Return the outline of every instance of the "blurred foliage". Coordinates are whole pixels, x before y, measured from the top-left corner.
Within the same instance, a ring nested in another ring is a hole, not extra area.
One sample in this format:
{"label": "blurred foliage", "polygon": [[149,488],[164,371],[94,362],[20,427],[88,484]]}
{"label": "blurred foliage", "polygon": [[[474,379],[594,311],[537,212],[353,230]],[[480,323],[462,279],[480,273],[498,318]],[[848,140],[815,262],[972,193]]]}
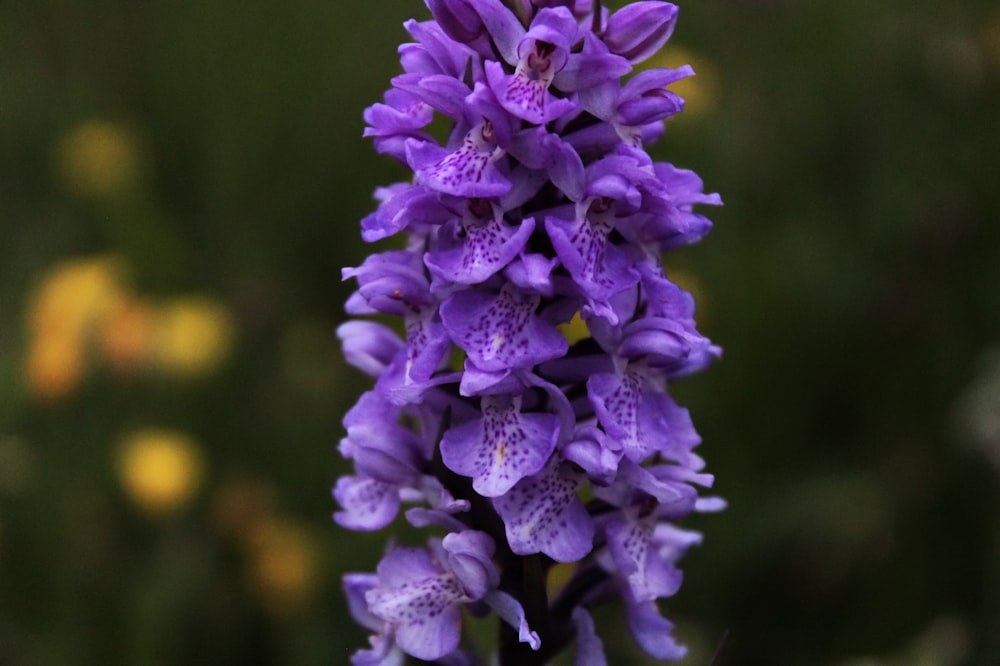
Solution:
{"label": "blurred foliage", "polygon": [[[427,16],[419,0],[371,2],[151,2],[39,0],[0,4],[0,587],[0,664],[341,664],[365,636],[347,617],[338,576],[373,567],[385,536],[348,534],[331,524],[329,488],[345,467],[336,452],[341,416],[368,381],[344,366],[333,334],[349,289],[338,270],[363,258],[358,221],[372,207],[371,190],[404,174],[361,139],[361,109],[378,99],[394,72],[404,18]],[[708,663],[722,640],[720,664],[1000,664],[1000,235],[996,156],[1000,151],[1000,10],[992,0],[865,0],[699,0],[686,3],[665,64],[693,63],[700,76],[678,88],[691,102],[653,155],[696,170],[727,201],[706,244],[671,255],[667,270],[698,296],[703,329],[726,349],[723,363],[675,388],[704,436],[703,454],[730,509],[692,522],[707,539],[685,562],[686,586],[663,606],[692,650],[690,664]],[[613,608],[597,615],[613,664],[641,663]]]}

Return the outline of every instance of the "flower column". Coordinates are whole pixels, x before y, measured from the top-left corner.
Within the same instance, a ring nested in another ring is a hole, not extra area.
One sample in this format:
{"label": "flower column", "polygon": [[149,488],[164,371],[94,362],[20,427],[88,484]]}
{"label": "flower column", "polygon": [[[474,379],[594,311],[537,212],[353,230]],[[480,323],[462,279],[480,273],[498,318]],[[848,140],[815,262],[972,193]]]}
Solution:
{"label": "flower column", "polygon": [[[613,13],[584,0],[426,0],[435,20],[405,23],[414,41],[400,47],[402,70],[383,100],[364,113],[377,149],[408,165],[414,178],[376,191],[379,208],[361,222],[367,242],[402,235],[404,248],[377,253],[342,274],[359,284],[346,306],[350,315],[394,315],[401,334],[373,320],[354,319],[338,329],[348,361],[378,380],[347,415],[340,450],[355,468],[336,484],[337,522],[352,530],[378,530],[393,522],[404,503],[408,522],[434,533],[425,547],[390,548],[374,574],[349,574],[344,581],[353,617],[372,632],[371,648],[354,654],[354,664],[397,664],[407,655],[446,664],[477,663],[476,651],[462,639],[463,616],[496,612],[501,621],[500,663],[543,664],[576,638],[578,665],[606,664],[588,608],[611,599],[622,601],[635,640],[654,657],[673,660],[683,655],[655,601],[675,593],[681,582],[676,562],[700,537],[674,525],[692,511],[721,509],[722,500],[697,496],[712,480],[693,451],[700,441],[687,413],[667,395],[669,382],[707,366],[721,351],[695,330],[693,299],[669,280],[660,262],[661,252],[699,240],[711,226],[692,206],[721,203],[692,172],[653,161],[643,149],[662,135],[664,119],[682,110],[683,101],[665,86],[692,73],[691,68],[631,70],[661,47],[673,30],[677,8],[656,0],[633,3]],[[576,563],[571,579],[548,599],[546,575],[556,563]],[[578,315],[590,334],[571,345],[558,329]],[[449,135],[438,140],[427,128],[438,115],[451,121]]]}

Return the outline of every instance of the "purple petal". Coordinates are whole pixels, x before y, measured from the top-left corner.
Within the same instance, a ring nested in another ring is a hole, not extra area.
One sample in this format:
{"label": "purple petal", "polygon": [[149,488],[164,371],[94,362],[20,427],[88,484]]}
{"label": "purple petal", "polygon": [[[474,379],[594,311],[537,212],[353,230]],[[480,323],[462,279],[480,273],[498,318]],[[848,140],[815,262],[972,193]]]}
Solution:
{"label": "purple petal", "polygon": [[344,476],[338,480],[333,492],[334,497],[344,510],[334,514],[334,520],[344,528],[362,531],[372,531],[381,529],[391,523],[397,515],[400,504],[398,490],[396,486],[381,482],[371,478]]}
{"label": "purple petal", "polygon": [[520,399],[507,396],[484,396],[482,400],[483,418],[454,427],[445,433],[440,444],[442,458],[450,470],[462,475],[472,477],[474,490],[483,496],[496,497],[504,494],[522,478],[537,473],[544,465],[555,448],[559,432],[558,418],[553,414],[520,413]]}
{"label": "purple petal", "polygon": [[407,143],[407,163],[416,172],[421,183],[433,190],[462,197],[490,197],[501,196],[511,188],[510,182],[497,168],[496,163],[504,154],[489,138],[491,128],[487,127],[484,135],[484,127],[478,127],[469,131],[459,149],[450,152],[429,142],[411,141]]}
{"label": "purple petal", "polygon": [[437,22],[445,33],[458,43],[468,44],[484,55],[490,55],[489,41],[481,18],[475,7],[475,3],[471,0],[424,0]]}
{"label": "purple petal", "polygon": [[606,527],[609,550],[620,573],[626,577],[634,598],[639,601],[650,600],[675,594],[680,587],[682,578],[681,572],[673,565],[673,561],[661,556],[652,540],[656,517],[636,518],[631,511],[610,520]]}
{"label": "purple petal", "polygon": [[496,296],[472,289],[457,293],[441,304],[440,313],[445,327],[454,342],[465,351],[476,368],[489,372],[503,372],[513,368],[528,368],[544,361],[564,355],[569,347],[566,341],[556,328],[534,314],[541,298],[536,295],[524,294],[508,283]]}
{"label": "purple petal", "polygon": [[604,44],[592,37],[584,40],[584,52],[571,54],[565,66],[555,77],[553,83],[559,90],[566,92],[581,91],[623,77],[633,69],[627,60],[617,55],[610,53]]}
{"label": "purple petal", "polygon": [[615,449],[616,441],[612,438],[608,437],[599,429],[593,426],[583,426],[578,429],[573,438],[561,451],[562,455],[568,460],[580,466],[588,475],[593,483],[601,485],[608,485],[614,479],[622,453],[621,449]]}
{"label": "purple petal", "polygon": [[600,373],[592,375],[587,382],[588,394],[602,427],[608,435],[618,441],[629,458],[636,461],[641,461],[654,451],[655,443],[646,440],[640,431],[638,413],[643,390],[639,379],[632,374]]}
{"label": "purple petal", "polygon": [[535,124],[545,124],[570,112],[576,107],[571,100],[556,98],[549,90],[551,79],[539,78],[519,67],[512,76],[505,74],[500,64],[494,61],[487,61],[485,65],[487,77],[491,88],[503,107],[514,116]]}
{"label": "purple petal", "polygon": [[376,574],[360,573],[350,573],[343,576],[342,580],[350,614],[358,624],[372,631],[380,631],[384,624],[382,620],[371,613],[364,597],[365,593],[377,585],[378,580]]}
{"label": "purple petal", "polygon": [[391,635],[374,634],[368,637],[372,650],[359,649],[350,658],[351,666],[403,666],[405,655],[400,651]]}
{"label": "purple petal", "polygon": [[499,590],[492,590],[485,596],[485,601],[497,614],[503,620],[509,625],[518,629],[519,641],[523,643],[528,643],[532,650],[538,650],[541,646],[541,641],[537,633],[531,630],[526,619],[523,608],[518,601],[506,593]]}
{"label": "purple petal", "polygon": [[612,52],[622,55],[633,63],[641,62],[657,52],[669,38],[674,28],[678,11],[675,5],[657,0],[648,0],[632,3],[615,12],[609,17],[603,39]]}
{"label": "purple petal", "polygon": [[449,75],[441,74],[430,75],[416,74],[406,74],[395,77],[391,83],[398,89],[409,93],[430,107],[455,120],[462,118],[464,113],[464,100],[472,92],[465,84]]}
{"label": "purple petal", "polygon": [[608,239],[612,226],[600,217],[589,215],[586,219],[564,220],[553,217],[546,217],[546,230],[560,260],[585,295],[593,301],[594,306],[606,306],[599,312],[610,319],[611,323],[618,323],[607,305],[611,297],[635,285],[639,280],[639,274],[633,267],[633,263],[625,253]]}
{"label": "purple petal", "polygon": [[413,309],[404,319],[406,331],[407,357],[405,378],[408,383],[425,381],[431,377],[451,347],[451,343],[434,307]]}
{"label": "purple petal", "polygon": [[342,279],[357,278],[359,286],[358,293],[367,305],[379,312],[390,314],[405,315],[412,306],[427,305],[433,302],[420,257],[409,251],[390,251],[368,257],[360,267],[342,269]]}
{"label": "purple petal", "polygon": [[573,202],[582,199],[584,187],[584,167],[580,157],[571,145],[561,139],[558,135],[549,133],[543,126],[517,132],[509,148],[510,153],[523,164],[533,169],[544,169],[552,182]]}
{"label": "purple petal", "polygon": [[632,600],[627,600],[626,617],[633,635],[641,647],[649,654],[659,659],[674,660],[683,658],[687,653],[687,649],[676,642],[672,636],[673,624],[661,615],[654,601],[639,602]]}
{"label": "purple petal", "polygon": [[349,364],[371,376],[378,377],[384,372],[393,359],[404,347],[396,333],[384,325],[364,320],[351,320],[340,325],[335,332],[341,341],[344,356]]}
{"label": "purple petal", "polygon": [[459,533],[448,534],[442,541],[442,546],[447,555],[447,567],[455,574],[469,598],[476,600],[480,599],[491,589],[495,588],[499,582],[499,574],[491,559],[495,548],[494,542],[486,533],[473,530],[466,530]]}
{"label": "purple petal", "polygon": [[460,605],[466,598],[456,578],[437,567],[424,549],[397,548],[384,557],[377,569],[379,585],[367,592],[365,597],[372,613],[394,626],[397,645],[405,652],[417,658],[433,661],[453,652],[458,647],[461,631],[461,616]]}
{"label": "purple petal", "polygon": [[517,387],[521,386],[520,380],[513,376],[511,370],[491,371],[485,371],[477,368],[473,362],[467,359],[465,364],[460,383],[460,395],[465,396],[474,396],[509,392],[511,386]]}
{"label": "purple petal", "polygon": [[573,610],[572,617],[576,630],[576,644],[574,666],[608,666],[602,642],[596,633],[592,617],[584,608],[578,606]]}
{"label": "purple petal", "polygon": [[576,493],[583,481],[582,475],[576,475],[554,463],[542,473],[522,480],[503,496],[494,499],[494,505],[504,522],[509,545],[514,553],[523,555],[541,552],[559,562],[573,562],[581,559],[593,549],[594,524]]}
{"label": "purple petal", "polygon": [[442,228],[432,241],[430,250],[424,257],[424,262],[434,275],[459,284],[476,284],[489,278],[504,267],[520,253],[534,229],[534,219],[529,217],[516,226],[504,222],[500,208],[492,204],[489,219],[480,219],[469,212],[462,221],[456,221]]}
{"label": "purple petal", "polygon": [[558,259],[554,258],[550,259],[541,254],[532,253],[523,255],[507,267],[504,272],[504,276],[524,291],[537,293],[549,297],[553,295],[553,287],[551,277],[552,270],[558,265]]}
{"label": "purple petal", "polygon": [[[407,47],[418,46],[411,44],[400,47],[401,61],[406,72],[421,71],[425,73],[437,73],[446,74],[458,79],[462,78],[472,51],[460,41],[451,40],[444,32],[439,24],[433,21],[418,22],[411,19],[403,23],[406,30],[419,42],[419,47],[426,55],[417,63],[411,63],[408,55],[413,51]],[[433,62],[433,67],[428,66],[428,62]]]}
{"label": "purple petal", "polygon": [[517,56],[517,47],[524,36],[526,31],[516,16],[498,0],[475,0],[473,3],[501,56],[511,65],[516,64]]}

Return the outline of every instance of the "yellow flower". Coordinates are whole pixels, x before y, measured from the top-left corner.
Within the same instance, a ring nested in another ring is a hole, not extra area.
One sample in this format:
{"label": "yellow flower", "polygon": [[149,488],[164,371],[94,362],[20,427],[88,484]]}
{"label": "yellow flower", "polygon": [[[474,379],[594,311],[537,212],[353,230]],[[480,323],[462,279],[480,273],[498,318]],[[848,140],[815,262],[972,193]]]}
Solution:
{"label": "yellow flower", "polygon": [[156,343],[153,352],[157,364],[166,371],[182,375],[196,375],[212,370],[228,353],[233,339],[233,324],[229,312],[218,302],[202,297],[192,297],[174,300],[161,307],[156,320]]}
{"label": "yellow flower", "polygon": [[68,189],[78,195],[93,198],[106,198],[126,191],[135,179],[139,160],[137,143],[133,135],[123,127],[107,121],[91,120],[78,126],[62,138],[56,148],[57,168]]}
{"label": "yellow flower", "polygon": [[79,384],[84,374],[85,367],[83,346],[78,340],[64,336],[51,336],[30,342],[24,369],[25,382],[31,393],[44,400],[53,401],[68,397]]}
{"label": "yellow flower", "polygon": [[24,370],[26,385],[31,393],[44,399],[58,399],[66,396],[78,385],[85,372],[88,343],[98,323],[122,296],[119,261],[109,255],[92,258],[71,260],[57,265],[44,277],[29,302],[27,314],[28,347]]}
{"label": "yellow flower", "polygon": [[277,615],[285,616],[299,612],[308,606],[317,590],[319,577],[317,549],[310,534],[302,527],[286,519],[275,518],[259,527],[252,542],[249,561],[252,586],[267,610]]}
{"label": "yellow flower", "polygon": [[192,439],[183,433],[162,429],[149,428],[133,432],[124,439],[118,453],[117,470],[120,481],[127,496],[142,510],[151,515],[165,515],[175,511],[190,501],[200,484],[204,465],[201,453]]}
{"label": "yellow flower", "polygon": [[123,296],[114,303],[101,322],[99,341],[100,352],[115,370],[128,373],[135,372],[146,365],[152,352],[155,323],[154,312],[151,306],[143,300],[128,296]]}
{"label": "yellow flower", "polygon": [[87,332],[113,304],[122,292],[120,277],[121,266],[119,260],[111,256],[99,256],[91,258],[69,260],[55,266],[42,280],[29,306],[28,327],[33,337],[61,336],[78,337]]}

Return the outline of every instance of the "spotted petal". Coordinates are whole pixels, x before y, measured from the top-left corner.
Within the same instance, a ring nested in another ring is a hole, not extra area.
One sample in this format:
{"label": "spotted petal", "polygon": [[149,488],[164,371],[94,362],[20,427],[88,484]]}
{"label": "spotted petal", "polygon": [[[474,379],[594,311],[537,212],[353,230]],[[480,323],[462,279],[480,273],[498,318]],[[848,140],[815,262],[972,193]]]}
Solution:
{"label": "spotted petal", "polygon": [[635,285],[639,280],[639,273],[632,267],[632,262],[622,250],[608,240],[613,227],[604,219],[590,219],[564,220],[548,216],[546,220],[546,229],[558,257],[585,294],[595,303],[604,304],[614,295]]}
{"label": "spotted petal", "polygon": [[576,492],[583,482],[582,475],[576,474],[554,460],[542,473],[522,480],[504,495],[494,500],[494,505],[504,522],[508,541],[513,552],[522,555],[542,552],[558,562],[573,562],[581,559],[591,551],[593,545],[594,525]]}
{"label": "spotted petal", "polygon": [[640,516],[634,508],[617,516],[607,524],[606,529],[609,550],[618,570],[627,580],[635,600],[644,601],[674,595],[681,585],[681,573],[674,565],[673,561],[661,556],[653,540],[656,519],[655,514]]}
{"label": "spotted petal", "polygon": [[459,284],[476,284],[489,278],[513,260],[523,249],[535,226],[534,219],[529,217],[516,226],[504,222],[500,208],[493,205],[489,219],[480,219],[470,214],[443,227],[436,236],[430,250],[424,257],[425,263],[434,275]]}
{"label": "spotted petal", "polygon": [[600,373],[591,376],[587,383],[589,397],[602,427],[608,435],[618,441],[629,459],[639,463],[655,451],[673,451],[684,446],[676,446],[674,442],[688,442],[694,428],[689,428],[690,422],[680,418],[675,412],[684,411],[653,385],[647,377],[638,370],[621,373]]}
{"label": "spotted petal", "polygon": [[484,137],[482,128],[473,128],[466,136],[461,145],[455,151],[449,151],[430,142],[408,141],[406,145],[406,153],[409,166],[416,171],[420,182],[429,188],[442,193],[465,197],[494,197],[504,195],[511,187],[511,183],[499,170],[496,163],[504,155],[503,151]]}
{"label": "spotted petal", "polygon": [[448,468],[457,473],[472,478],[474,491],[486,497],[497,497],[507,492],[521,479],[536,473],[543,467],[555,448],[559,433],[559,420],[555,415],[536,413],[521,414],[520,409],[520,398],[503,395],[482,397],[483,418],[451,428],[443,435],[440,446],[443,460]]}
{"label": "spotted petal", "polygon": [[338,480],[333,492],[335,498],[344,510],[334,514],[335,521],[345,528],[366,531],[378,530],[388,525],[396,517],[400,504],[398,487],[371,478],[344,476]]}
{"label": "spotted petal", "polygon": [[406,653],[423,660],[434,661],[452,652],[458,647],[461,631],[461,615],[460,604],[468,600],[455,576],[436,565],[428,552],[422,549],[398,548],[387,554],[377,568],[378,585],[366,593],[365,597],[371,612],[394,627],[397,644]]}
{"label": "spotted petal", "polygon": [[496,295],[474,290],[458,292],[442,303],[440,310],[442,321],[453,341],[467,353],[469,359],[478,369],[489,372],[501,372],[516,368],[528,368],[544,361],[563,356],[568,349],[568,343],[555,327],[541,319],[535,312],[541,296],[524,293],[509,283]]}

